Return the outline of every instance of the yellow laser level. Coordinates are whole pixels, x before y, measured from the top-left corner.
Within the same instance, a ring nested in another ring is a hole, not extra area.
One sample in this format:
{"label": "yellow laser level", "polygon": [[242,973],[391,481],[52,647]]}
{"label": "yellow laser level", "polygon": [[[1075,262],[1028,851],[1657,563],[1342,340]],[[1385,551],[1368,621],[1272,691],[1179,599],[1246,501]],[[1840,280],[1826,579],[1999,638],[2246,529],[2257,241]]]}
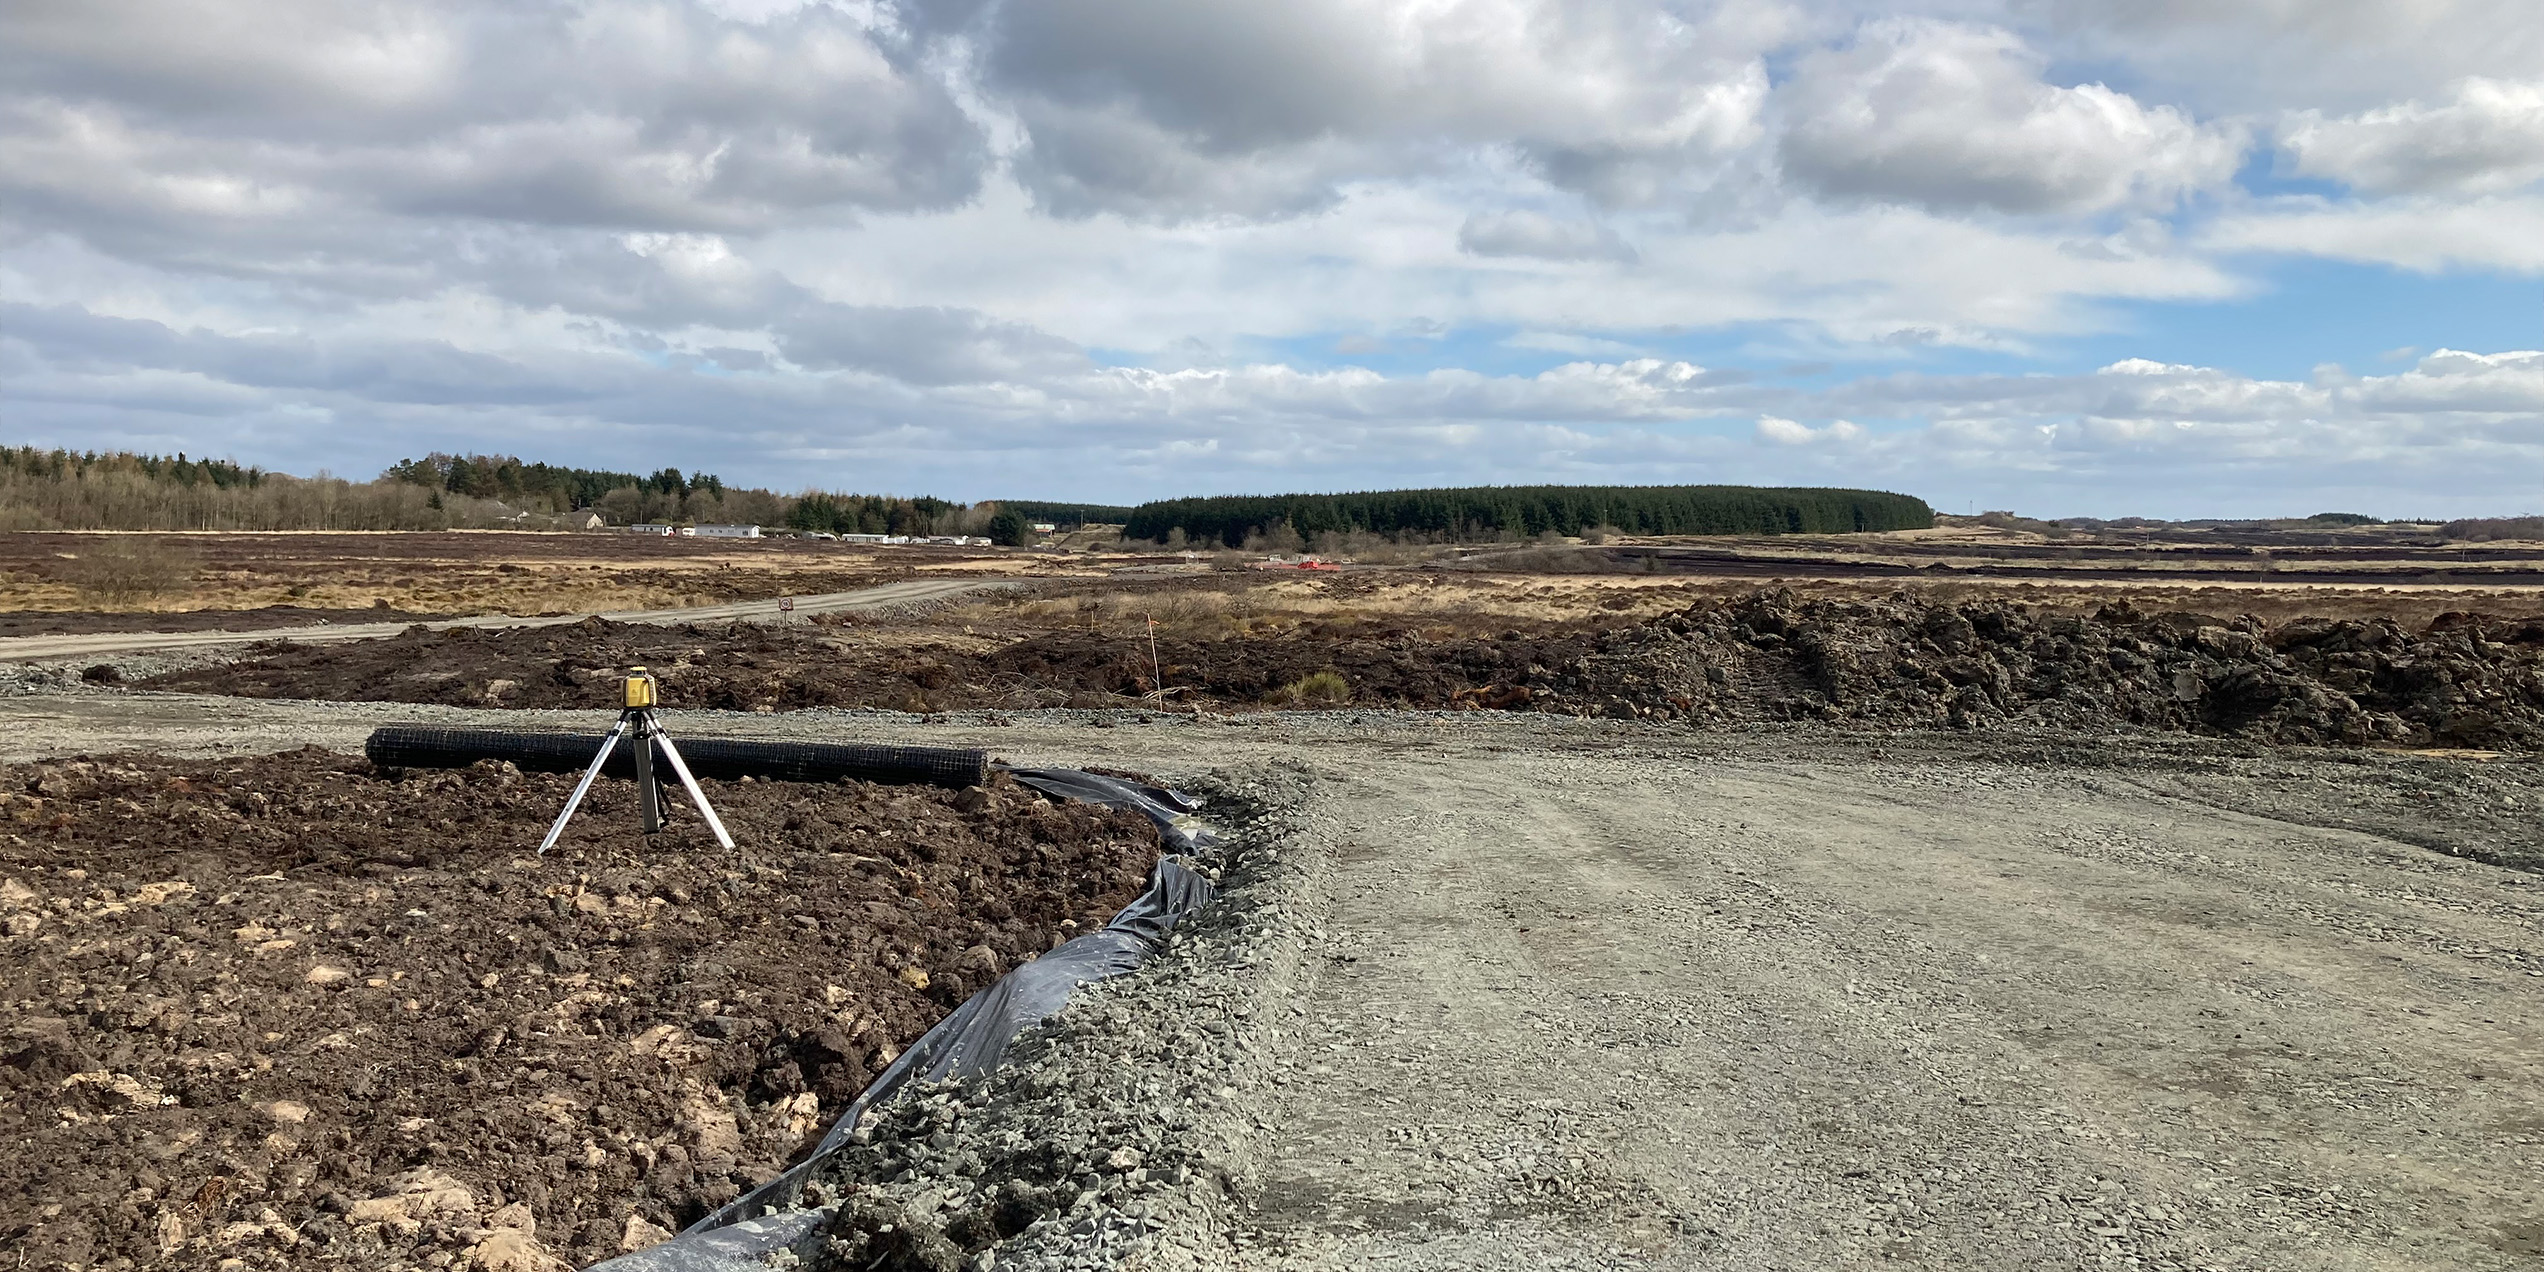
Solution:
{"label": "yellow laser level", "polygon": [[538,850],[541,855],[554,846],[622,738],[629,738],[642,829],[650,836],[664,829],[667,806],[654,766],[657,755],[669,763],[721,847],[733,848],[733,841],[657,716],[658,684],[645,667],[630,667],[622,682],[622,713],[617,723],[601,741],[599,750]]}

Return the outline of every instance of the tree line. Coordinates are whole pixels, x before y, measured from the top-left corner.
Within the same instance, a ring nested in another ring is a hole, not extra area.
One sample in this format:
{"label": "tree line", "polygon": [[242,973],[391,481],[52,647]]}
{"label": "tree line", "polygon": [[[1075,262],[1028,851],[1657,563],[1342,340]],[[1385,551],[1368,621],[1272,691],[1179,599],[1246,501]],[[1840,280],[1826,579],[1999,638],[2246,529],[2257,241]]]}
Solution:
{"label": "tree line", "polygon": [[931,497],[902,498],[893,496],[839,495],[815,492],[797,497],[783,519],[783,525],[800,531],[867,534],[920,535],[968,533],[977,528],[967,506]]}
{"label": "tree line", "polygon": [[473,497],[501,500],[526,509],[556,513],[594,506],[613,491],[625,489],[682,498],[695,491],[721,495],[725,486],[713,475],[684,476],[677,468],[665,468],[649,476],[524,462],[513,456],[457,455],[435,452],[420,459],[403,459],[382,473],[384,479],[402,481]]}
{"label": "tree line", "polygon": [[970,506],[934,498],[808,492],[798,495],[729,486],[713,474],[685,474],[672,467],[647,475],[526,462],[511,456],[434,454],[401,460],[369,482],[323,475],[305,478],[217,460],[0,446],[0,530],[425,530],[464,528],[556,528],[575,524],[566,514],[596,511],[608,524],[733,523],[837,533],[978,534],[996,510],[988,504]]}
{"label": "tree line", "polygon": [[1928,528],[1934,513],[1922,499],[1895,493],[1847,489],[1714,486],[1514,486],[1265,496],[1217,496],[1155,501],[1131,509],[1124,531],[1128,537],[1166,542],[1179,531],[1187,541],[1217,541],[1235,548],[1256,537],[1314,539],[1324,534],[1363,534],[1444,541],[1528,538],[1549,532],[1570,536],[1604,528],[1631,534],[1754,534],[1833,533]]}
{"label": "tree line", "polygon": [[1120,525],[1127,521],[1133,511],[1132,507],[1029,500],[998,500],[999,508],[1018,513],[1027,523],[1048,523],[1063,531],[1075,530],[1087,525]]}
{"label": "tree line", "polygon": [[327,476],[301,478],[215,460],[27,447],[0,447],[0,530],[400,530],[445,528],[487,514],[473,499],[439,507],[427,491],[402,483],[357,483]]}
{"label": "tree line", "polygon": [[441,497],[487,500],[502,505],[517,521],[522,513],[551,517],[584,510],[596,512],[610,525],[681,523],[783,525],[794,498],[759,489],[730,487],[713,474],[686,474],[670,466],[649,475],[527,462],[512,456],[433,453],[419,459],[406,459],[390,466],[380,480],[408,483],[431,490]]}

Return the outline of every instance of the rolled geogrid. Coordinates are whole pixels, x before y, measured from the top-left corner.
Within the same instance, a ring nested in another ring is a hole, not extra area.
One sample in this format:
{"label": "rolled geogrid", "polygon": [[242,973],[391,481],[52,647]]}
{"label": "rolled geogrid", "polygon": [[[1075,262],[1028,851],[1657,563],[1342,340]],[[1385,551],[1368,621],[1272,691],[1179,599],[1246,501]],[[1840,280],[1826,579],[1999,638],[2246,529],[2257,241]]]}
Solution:
{"label": "rolled geogrid", "polygon": [[[683,757],[696,777],[728,780],[743,777],[796,781],[855,780],[891,784],[922,784],[958,788],[982,785],[987,778],[988,753],[975,749],[674,737]],[[525,771],[574,772],[588,766],[604,735],[524,731],[395,726],[374,730],[366,744],[366,756],[385,768],[458,768],[483,760],[506,761]],[[632,749],[622,743],[603,770],[605,776],[633,778]]]}

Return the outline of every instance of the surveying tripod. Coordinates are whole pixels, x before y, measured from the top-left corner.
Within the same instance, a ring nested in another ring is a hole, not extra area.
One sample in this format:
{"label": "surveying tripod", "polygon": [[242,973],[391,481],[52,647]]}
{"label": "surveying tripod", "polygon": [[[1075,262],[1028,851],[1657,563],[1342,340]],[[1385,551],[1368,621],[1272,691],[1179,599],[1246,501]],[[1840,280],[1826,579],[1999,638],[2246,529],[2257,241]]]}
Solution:
{"label": "surveying tripod", "polygon": [[671,737],[664,731],[657,716],[657,685],[644,667],[633,667],[623,681],[622,713],[537,851],[541,856],[557,842],[622,737],[633,732],[632,753],[643,832],[651,836],[664,828],[665,798],[653,764],[657,744],[722,848],[731,849],[735,844],[686,765]]}

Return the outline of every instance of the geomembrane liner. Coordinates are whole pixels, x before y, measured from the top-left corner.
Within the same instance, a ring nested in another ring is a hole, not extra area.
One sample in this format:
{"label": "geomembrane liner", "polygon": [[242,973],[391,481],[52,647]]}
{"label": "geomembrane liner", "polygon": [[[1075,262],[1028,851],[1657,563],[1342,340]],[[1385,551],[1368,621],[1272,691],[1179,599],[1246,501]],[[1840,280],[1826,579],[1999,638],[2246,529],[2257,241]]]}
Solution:
{"label": "geomembrane liner", "polygon": [[[1135,971],[1159,951],[1175,924],[1216,897],[1215,885],[1177,862],[1162,859],[1152,871],[1148,888],[1098,931],[1074,938],[1002,976],[938,1023],[881,1073],[833,1125],[809,1158],[698,1221],[670,1241],[593,1266],[599,1272],[742,1272],[806,1236],[828,1213],[827,1209],[795,1209],[766,1214],[846,1142],[866,1113],[910,1085],[973,1077],[997,1068],[1016,1036],[1064,1007],[1077,986]],[[1171,847],[1216,841],[1188,823],[1198,802],[1172,791],[1072,769],[1014,770],[1017,780],[1056,796],[1142,811],[1158,822]]]}

